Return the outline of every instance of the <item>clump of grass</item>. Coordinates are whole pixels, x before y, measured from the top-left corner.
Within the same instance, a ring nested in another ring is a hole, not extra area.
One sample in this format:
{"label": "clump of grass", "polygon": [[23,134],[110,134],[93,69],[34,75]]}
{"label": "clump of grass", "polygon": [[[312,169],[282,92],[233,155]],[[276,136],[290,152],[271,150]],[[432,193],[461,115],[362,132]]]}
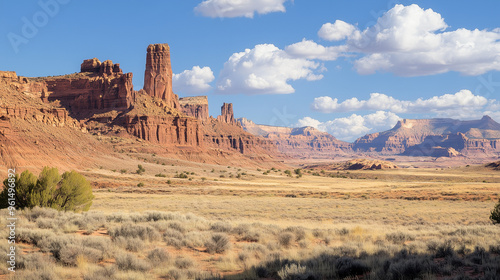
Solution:
{"label": "clump of grass", "polygon": [[209,240],[205,243],[206,251],[211,254],[217,253],[220,254],[226,252],[230,247],[230,242],[229,238],[226,234],[222,233],[216,233],[211,236],[210,240]]}
{"label": "clump of grass", "polygon": [[128,253],[124,254],[123,254],[116,257],[116,264],[119,269],[122,270],[143,271],[143,272],[149,270],[149,265],[143,260],[139,259],[133,255]]}
{"label": "clump of grass", "polygon": [[163,248],[158,248],[158,247],[148,252],[147,257],[147,258],[152,264],[157,265],[163,264],[169,261],[171,258],[170,254]]}
{"label": "clump of grass", "polygon": [[134,252],[138,252],[143,250],[145,246],[144,241],[141,240],[143,239],[132,237],[128,237],[118,236],[118,237],[114,239],[114,243],[128,251]]}
{"label": "clump of grass", "polygon": [[115,279],[116,270],[115,266],[105,266],[103,267],[99,267],[88,272],[84,275],[83,280],[104,280]]}
{"label": "clump of grass", "polygon": [[386,240],[390,242],[392,242],[396,244],[401,243],[403,243],[407,241],[413,241],[415,240],[415,236],[407,233],[401,232],[397,232],[395,233],[390,233],[386,234]]}
{"label": "clump of grass", "polygon": [[290,247],[294,237],[292,233],[288,232],[283,232],[278,235],[278,241],[281,246],[286,248]]}
{"label": "clump of grass", "polygon": [[112,237],[115,238],[120,236],[124,237],[139,238],[143,240],[155,241],[160,239],[161,235],[159,233],[156,229],[148,225],[137,225],[128,223],[108,230],[108,234]]}
{"label": "clump of grass", "polygon": [[189,258],[185,257],[177,257],[174,263],[177,268],[182,269],[186,269],[191,268],[194,264],[193,260]]}

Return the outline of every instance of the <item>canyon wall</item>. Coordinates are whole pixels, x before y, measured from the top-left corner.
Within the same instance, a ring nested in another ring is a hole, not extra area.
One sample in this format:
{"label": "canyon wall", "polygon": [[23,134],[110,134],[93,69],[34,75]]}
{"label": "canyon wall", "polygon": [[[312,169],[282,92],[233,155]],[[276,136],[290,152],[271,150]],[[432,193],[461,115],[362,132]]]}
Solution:
{"label": "canyon wall", "polygon": [[179,101],[180,107],[182,112],[188,116],[194,117],[201,121],[206,121],[209,117],[209,113],[208,100],[207,96],[197,96],[193,97],[188,97],[180,98]]}

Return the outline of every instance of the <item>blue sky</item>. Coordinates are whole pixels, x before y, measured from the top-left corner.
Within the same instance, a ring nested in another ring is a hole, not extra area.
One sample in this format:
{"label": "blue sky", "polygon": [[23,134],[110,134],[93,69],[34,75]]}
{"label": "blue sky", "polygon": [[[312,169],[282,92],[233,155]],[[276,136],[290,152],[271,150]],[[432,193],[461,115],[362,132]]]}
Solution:
{"label": "blue sky", "polygon": [[487,113],[499,122],[500,66],[500,21],[497,14],[500,9],[500,2],[496,0],[481,1],[481,6],[471,1],[416,1],[242,0],[100,1],[42,0],[38,1],[0,1],[0,70],[10,70],[24,76],[45,76],[78,72],[82,60],[94,57],[119,63],[125,72],[133,72],[135,90],[142,88],[147,44],[166,43],[170,44],[174,79],[174,88],[178,96],[209,95],[210,115],[218,115],[223,102],[233,102],[236,117],[245,117],[257,123],[286,126],[312,125],[341,139],[351,141],[364,134],[389,129],[400,118],[450,117],[464,119],[478,118]]}

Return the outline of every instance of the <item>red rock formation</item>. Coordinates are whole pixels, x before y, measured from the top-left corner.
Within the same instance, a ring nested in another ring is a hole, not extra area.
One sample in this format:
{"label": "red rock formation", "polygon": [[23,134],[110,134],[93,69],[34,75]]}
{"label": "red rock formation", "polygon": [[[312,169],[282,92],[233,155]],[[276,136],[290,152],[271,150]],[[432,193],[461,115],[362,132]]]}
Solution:
{"label": "red rock formation", "polygon": [[[466,121],[452,120],[454,119],[403,120],[399,121],[393,129],[386,131],[367,135],[362,137],[355,141],[354,146],[354,150],[365,152],[378,152],[384,154],[401,154],[413,156],[456,156],[462,154],[467,155],[478,154],[499,154],[500,152],[500,125],[487,116],[480,120]],[[495,139],[486,139],[485,136],[487,136]]]}
{"label": "red rock formation", "polygon": [[196,119],[183,117],[163,116],[150,116],[145,115],[141,116],[126,116],[125,127],[129,133],[144,140],[165,145],[174,145],[203,146],[203,136],[200,130],[199,124]]}
{"label": "red rock formation", "polygon": [[180,98],[179,101],[180,107],[183,113],[189,116],[194,117],[201,121],[205,121],[208,120],[209,116],[208,100],[207,96],[198,96],[194,97],[188,97]]}
{"label": "red rock formation", "polygon": [[172,73],[170,57],[170,49],[168,44],[153,44],[148,46],[147,51],[146,69],[144,79],[144,89],[148,95],[165,100],[172,108],[179,109],[178,96],[172,92]]}
{"label": "red rock formation", "polygon": [[73,118],[69,117],[68,112],[63,108],[40,108],[24,107],[4,106],[0,106],[0,116],[5,118],[9,118],[40,122],[41,123],[59,127],[67,126],[84,130],[83,125],[79,122]]}
{"label": "red rock formation", "polygon": [[236,151],[246,155],[252,155],[267,154],[278,155],[279,152],[273,142],[260,136],[255,136],[243,130],[241,126],[230,123],[223,122],[210,118],[208,122],[204,123],[205,141],[207,145],[216,148]]}
{"label": "red rock formation", "polygon": [[243,118],[238,120],[241,126],[247,131],[255,135],[259,135],[274,142],[280,152],[293,157],[306,158],[331,158],[352,153],[352,144],[339,140],[327,133],[323,132],[311,127],[292,128],[286,127],[279,127],[262,125],[258,125],[249,120]]}
{"label": "red rock formation", "polygon": [[[115,110],[127,110],[131,105],[135,95],[132,82],[132,73],[123,74],[118,64],[114,64],[109,60],[102,63],[95,59],[83,61],[81,68],[84,73],[53,77],[44,78],[43,81],[47,86],[48,92],[44,99],[50,101],[59,100],[63,106],[69,109],[75,116],[84,117],[96,110],[106,111]],[[97,68],[99,72],[96,74]]]}
{"label": "red rock formation", "polygon": [[307,167],[308,169],[323,170],[369,170],[392,169],[396,169],[399,167],[392,163],[387,161],[379,160],[368,159],[358,158],[359,159],[354,159],[347,161],[335,163],[330,163],[313,165]]}
{"label": "red rock formation", "polygon": [[236,124],[236,122],[234,118],[233,108],[232,103],[223,103],[222,107],[221,108],[221,116],[220,114],[217,118],[218,121],[225,123],[232,124]]}

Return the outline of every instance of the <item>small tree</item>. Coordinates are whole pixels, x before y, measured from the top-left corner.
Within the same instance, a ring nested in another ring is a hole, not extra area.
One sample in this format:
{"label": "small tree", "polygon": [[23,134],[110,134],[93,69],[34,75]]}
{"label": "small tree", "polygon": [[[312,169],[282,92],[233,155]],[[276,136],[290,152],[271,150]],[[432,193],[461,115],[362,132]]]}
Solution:
{"label": "small tree", "polygon": [[60,188],[55,191],[54,202],[50,207],[60,210],[69,211],[67,210],[76,211],[88,211],[92,203],[94,196],[89,182],[80,174],[74,171],[66,172],[62,175],[62,179],[60,184]]}
{"label": "small tree", "polygon": [[[44,167],[38,178],[27,170],[22,172],[20,176],[15,175],[16,204],[16,208],[22,209],[25,208],[32,208],[36,206],[53,208],[66,211],[87,211],[91,205],[93,197],[91,186],[88,181],[81,175],[74,171],[66,172],[61,176],[56,168]],[[0,195],[0,208],[8,208],[8,179],[4,181],[4,188]]]}
{"label": "small tree", "polygon": [[31,192],[30,199],[30,205],[37,205],[41,207],[51,207],[54,202],[53,200],[58,184],[61,180],[61,176],[56,168],[45,167],[40,174],[35,186]]}
{"label": "small tree", "polygon": [[490,219],[494,224],[500,224],[500,198],[497,204],[496,204],[494,208],[491,212]]}
{"label": "small tree", "polygon": [[[15,197],[16,207],[21,208],[30,207],[31,199],[31,194],[32,190],[36,187],[37,181],[37,177],[27,170],[26,170],[19,175],[21,176],[15,175],[15,187],[16,193]],[[8,178],[3,181],[4,188],[0,195],[0,208],[8,208],[8,183],[9,185]]]}

